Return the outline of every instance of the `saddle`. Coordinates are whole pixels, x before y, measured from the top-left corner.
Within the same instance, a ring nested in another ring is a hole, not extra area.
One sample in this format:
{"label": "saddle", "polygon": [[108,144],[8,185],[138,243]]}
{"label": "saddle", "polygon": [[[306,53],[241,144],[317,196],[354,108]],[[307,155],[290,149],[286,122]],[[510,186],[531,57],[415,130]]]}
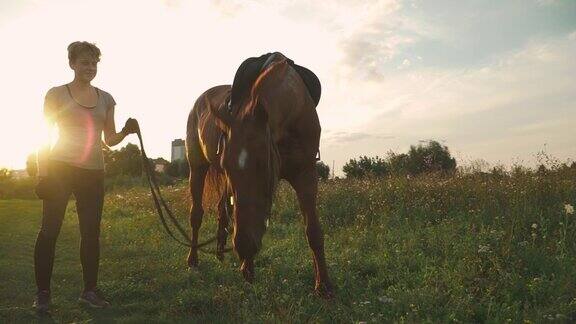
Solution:
{"label": "saddle", "polygon": [[[272,61],[273,56],[282,53],[274,52],[262,55],[258,57],[251,57],[242,62],[235,75],[231,91],[230,106],[240,102],[245,98],[250,95],[250,89],[260,74]],[[302,66],[295,64],[292,60],[288,58],[288,62],[297,72],[306,86],[308,91],[316,106],[318,105],[321,95],[321,85],[317,76],[310,70]]]}
{"label": "saddle", "polygon": [[[250,91],[252,86],[262,71],[267,68],[269,64],[273,61],[273,56],[282,53],[274,52],[262,55],[258,57],[251,57],[243,61],[239,67],[235,75],[230,95],[226,99],[225,103],[229,112],[233,114],[235,104],[241,102],[250,95]],[[310,70],[302,66],[296,64],[288,57],[288,64],[295,69],[303,81],[311,97],[314,101],[315,107],[318,105],[321,95],[321,85],[317,76]],[[223,150],[226,141],[223,133],[218,141],[217,155],[220,155]],[[317,152],[316,160],[320,160],[320,151]]]}

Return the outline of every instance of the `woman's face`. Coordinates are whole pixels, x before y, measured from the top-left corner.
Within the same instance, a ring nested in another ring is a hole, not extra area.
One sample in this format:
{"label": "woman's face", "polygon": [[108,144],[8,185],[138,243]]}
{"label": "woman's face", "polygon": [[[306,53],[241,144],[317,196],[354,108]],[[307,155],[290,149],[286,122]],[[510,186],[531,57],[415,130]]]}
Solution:
{"label": "woman's face", "polygon": [[71,68],[75,71],[75,78],[81,80],[85,82],[89,82],[93,80],[96,75],[97,71],[97,65],[99,60],[89,53],[81,53],[74,61],[70,63]]}

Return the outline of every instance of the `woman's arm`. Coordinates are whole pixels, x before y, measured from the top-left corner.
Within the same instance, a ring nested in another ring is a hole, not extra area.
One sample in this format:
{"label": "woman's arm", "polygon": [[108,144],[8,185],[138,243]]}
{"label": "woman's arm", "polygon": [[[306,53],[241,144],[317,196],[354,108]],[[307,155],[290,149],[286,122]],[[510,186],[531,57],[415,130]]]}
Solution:
{"label": "woman's arm", "polygon": [[105,144],[109,146],[114,146],[120,143],[128,134],[126,134],[122,131],[116,132],[114,116],[114,106],[111,106],[108,111],[104,127],[104,134]]}

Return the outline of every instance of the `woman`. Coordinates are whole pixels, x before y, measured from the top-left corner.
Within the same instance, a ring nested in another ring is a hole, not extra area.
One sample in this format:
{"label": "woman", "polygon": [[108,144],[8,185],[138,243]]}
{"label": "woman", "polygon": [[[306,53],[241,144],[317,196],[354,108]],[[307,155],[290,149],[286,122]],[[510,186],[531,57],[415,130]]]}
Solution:
{"label": "woman", "polygon": [[50,129],[57,124],[59,131],[58,141],[52,149],[48,145],[38,153],[38,173],[39,179],[36,189],[37,196],[43,200],[42,225],[37,237],[34,256],[37,292],[33,307],[42,312],[47,311],[50,301],[50,281],[52,272],[56,241],[61,227],[68,201],[71,194],[75,196],[81,236],[81,262],[83,271],[84,289],[78,301],[100,308],[110,305],[97,290],[97,280],[99,261],[99,245],[100,225],[104,196],[104,166],[101,139],[103,131],[106,145],[113,146],[121,142],[128,134],[137,132],[138,126],[136,120],[129,118],[121,131],[116,133],[114,115],[115,101],[110,94],[90,84],[96,75],[101,52],[95,45],[87,42],[73,42],[68,47],[69,64],[74,72],[74,79],[70,83],[50,89],[45,97],[44,114]]}

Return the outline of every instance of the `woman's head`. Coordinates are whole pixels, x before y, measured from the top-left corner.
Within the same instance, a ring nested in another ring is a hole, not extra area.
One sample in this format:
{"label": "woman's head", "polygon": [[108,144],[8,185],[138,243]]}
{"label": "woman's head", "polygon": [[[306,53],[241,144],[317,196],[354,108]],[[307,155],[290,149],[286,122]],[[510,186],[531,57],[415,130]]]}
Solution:
{"label": "woman's head", "polygon": [[68,54],[69,64],[75,73],[75,78],[89,83],[96,75],[98,62],[99,62],[101,53],[99,48],[95,45],[91,43],[82,41],[83,42],[78,41],[71,43],[68,47]]}

